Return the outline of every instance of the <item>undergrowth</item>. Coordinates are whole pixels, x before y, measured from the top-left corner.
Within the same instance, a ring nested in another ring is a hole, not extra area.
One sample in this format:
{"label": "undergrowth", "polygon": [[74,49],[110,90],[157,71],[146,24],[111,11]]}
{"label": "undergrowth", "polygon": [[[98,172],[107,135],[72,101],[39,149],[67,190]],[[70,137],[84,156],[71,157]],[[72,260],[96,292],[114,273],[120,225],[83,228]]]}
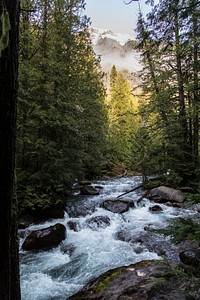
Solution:
{"label": "undergrowth", "polygon": [[187,218],[179,217],[181,218],[172,219],[169,221],[169,225],[166,227],[161,229],[157,229],[156,232],[162,234],[166,236],[170,236],[171,237],[171,241],[175,244],[177,244],[183,241],[187,240],[191,240],[195,241],[195,240],[199,241],[200,239],[200,225],[196,222],[191,219],[192,218]]}

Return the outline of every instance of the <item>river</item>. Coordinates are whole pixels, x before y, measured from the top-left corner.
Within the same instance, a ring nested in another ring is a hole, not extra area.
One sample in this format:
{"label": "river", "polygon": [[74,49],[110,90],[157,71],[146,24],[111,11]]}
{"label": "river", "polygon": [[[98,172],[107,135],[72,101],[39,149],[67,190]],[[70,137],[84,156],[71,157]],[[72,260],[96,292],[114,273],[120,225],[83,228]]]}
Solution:
{"label": "river", "polygon": [[[84,286],[89,280],[98,276],[108,270],[117,267],[130,264],[147,259],[163,259],[154,252],[149,250],[143,245],[140,251],[135,250],[142,246],[136,238],[134,242],[126,242],[117,238],[118,232],[133,232],[135,237],[139,237],[144,231],[145,226],[152,226],[158,228],[164,226],[169,218],[173,218],[179,215],[187,215],[188,211],[167,206],[160,204],[163,209],[161,213],[153,213],[148,210],[152,204],[149,200],[145,199],[140,202],[135,208],[131,208],[128,212],[121,214],[112,213],[98,206],[105,200],[112,199],[140,184],[142,179],[139,175],[132,177],[127,177],[96,181],[91,185],[100,187],[100,195],[92,196],[80,196],[78,192],[75,192],[71,200],[69,200],[67,205],[69,210],[74,211],[81,206],[89,211],[85,217],[71,217],[66,213],[64,219],[58,219],[36,225],[30,226],[26,231],[34,230],[44,228],[59,222],[63,224],[67,227],[67,232],[65,241],[59,246],[48,251],[32,252],[20,250],[21,289],[22,295],[22,300],[65,300]],[[108,216],[111,220],[109,226],[97,228],[86,225],[86,221],[90,218],[96,216]],[[143,191],[139,190],[128,194],[124,198],[134,201],[138,199]],[[76,232],[68,228],[67,221],[74,221],[78,222],[80,230]],[[72,255],[63,251],[64,247],[69,245],[73,248]],[[20,239],[20,246],[24,240]]]}

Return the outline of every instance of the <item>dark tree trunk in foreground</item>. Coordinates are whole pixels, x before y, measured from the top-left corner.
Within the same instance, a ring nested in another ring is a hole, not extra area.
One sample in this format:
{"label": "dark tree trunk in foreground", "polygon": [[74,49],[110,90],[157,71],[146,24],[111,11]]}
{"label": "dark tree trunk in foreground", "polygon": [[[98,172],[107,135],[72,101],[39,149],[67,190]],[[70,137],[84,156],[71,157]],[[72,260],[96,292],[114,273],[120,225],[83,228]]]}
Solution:
{"label": "dark tree trunk in foreground", "polygon": [[17,205],[15,193],[15,146],[16,124],[16,106],[18,74],[18,39],[19,17],[19,0],[0,0],[0,85],[0,240],[0,300],[20,300],[19,269],[18,251],[17,228]]}

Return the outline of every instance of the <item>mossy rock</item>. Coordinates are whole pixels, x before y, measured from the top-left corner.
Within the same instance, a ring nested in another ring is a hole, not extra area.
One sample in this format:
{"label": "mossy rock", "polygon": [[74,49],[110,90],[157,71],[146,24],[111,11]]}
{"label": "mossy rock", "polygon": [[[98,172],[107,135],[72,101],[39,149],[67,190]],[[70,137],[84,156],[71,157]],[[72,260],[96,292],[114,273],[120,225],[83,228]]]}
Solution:
{"label": "mossy rock", "polygon": [[122,300],[126,299],[149,300],[161,299],[176,300],[194,299],[192,297],[183,291],[179,288],[183,282],[183,278],[176,274],[176,268],[172,267],[167,261],[153,261],[144,261],[127,266],[121,267],[108,271],[96,279],[90,282],[79,292],[67,299],[70,300],[90,300],[95,299],[108,300]]}

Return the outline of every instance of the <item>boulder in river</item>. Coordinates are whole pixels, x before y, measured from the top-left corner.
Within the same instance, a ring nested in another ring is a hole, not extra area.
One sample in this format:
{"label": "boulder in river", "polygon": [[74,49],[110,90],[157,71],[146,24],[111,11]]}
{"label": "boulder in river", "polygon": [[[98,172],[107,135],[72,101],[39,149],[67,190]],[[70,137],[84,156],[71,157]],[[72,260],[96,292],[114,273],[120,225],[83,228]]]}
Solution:
{"label": "boulder in river", "polygon": [[105,209],[114,213],[123,213],[129,210],[130,207],[134,207],[134,203],[130,202],[132,201],[122,200],[118,200],[118,199],[116,200],[107,200],[102,203],[102,207]]}
{"label": "boulder in river", "polygon": [[154,206],[150,206],[149,209],[150,212],[160,212],[164,210],[158,205],[152,205]]}
{"label": "boulder in river", "polygon": [[180,252],[179,256],[181,261],[182,262],[187,265],[195,268],[199,268],[200,264],[200,247],[199,249],[195,249],[187,250]]}
{"label": "boulder in river", "polygon": [[105,228],[110,225],[110,218],[107,216],[95,216],[90,218],[85,221],[85,225],[90,228],[96,230],[94,229],[101,228]]}
{"label": "boulder in river", "polygon": [[75,202],[74,200],[74,203],[67,203],[67,205],[66,210],[70,218],[74,218],[85,217],[95,211],[95,206],[93,205],[88,205],[84,202],[78,201]]}
{"label": "boulder in river", "polygon": [[84,186],[81,186],[80,189],[80,194],[83,195],[97,195],[99,194],[99,190],[92,186],[88,185]]}
{"label": "boulder in river", "polygon": [[61,241],[65,239],[66,231],[66,227],[62,224],[58,223],[54,225],[43,229],[32,231],[26,238],[22,246],[23,251],[24,250],[46,250],[51,248],[60,244]]}
{"label": "boulder in river", "polygon": [[186,198],[180,190],[178,190],[164,186],[159,186],[149,191],[149,198],[152,200],[160,202],[169,202],[169,201],[181,203],[184,202],[185,198]]}
{"label": "boulder in river", "polygon": [[133,241],[134,240],[135,242],[134,238],[134,234],[125,229],[126,230],[120,230],[120,231],[116,233],[116,239],[119,240],[124,241],[129,243]]}
{"label": "boulder in river", "polygon": [[67,222],[67,224],[70,230],[72,230],[76,232],[78,232],[80,229],[80,224],[78,222],[70,220],[70,221]]}
{"label": "boulder in river", "polygon": [[181,290],[182,279],[175,272],[168,262],[164,261],[141,261],[141,262],[127,266],[121,267],[108,271],[96,279],[90,282],[80,291],[76,294],[68,298],[68,300],[90,300],[95,299],[108,300],[159,300],[157,299],[178,300],[195,299],[192,295],[188,295],[185,291]]}

